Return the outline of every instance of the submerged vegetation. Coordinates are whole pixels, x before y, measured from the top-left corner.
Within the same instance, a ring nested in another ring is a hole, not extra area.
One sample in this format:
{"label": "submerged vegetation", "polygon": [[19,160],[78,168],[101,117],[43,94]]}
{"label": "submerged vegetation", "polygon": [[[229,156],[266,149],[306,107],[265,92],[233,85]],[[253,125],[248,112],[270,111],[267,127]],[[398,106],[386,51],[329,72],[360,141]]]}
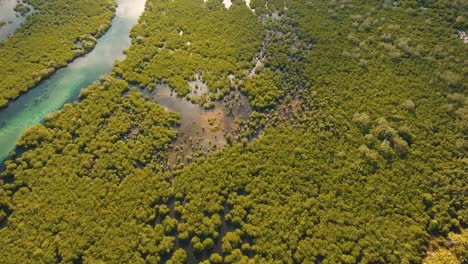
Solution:
{"label": "submerged vegetation", "polygon": [[[115,71],[129,81],[136,82],[149,89],[153,89],[158,82],[167,83],[181,96],[186,96],[193,101],[212,109],[215,99],[222,99],[234,86],[236,81],[240,81],[253,66],[252,59],[261,43],[263,33],[260,22],[242,1],[237,1],[227,10],[220,1],[208,1],[205,5],[203,0],[186,0],[178,1],[164,0],[162,1],[148,1],[147,10],[141,18],[142,23],[135,27],[132,32],[133,44],[127,53],[128,58],[117,66]],[[233,79],[228,79],[229,75],[233,75]],[[203,87],[207,85],[207,89],[197,89]]]}
{"label": "submerged vegetation", "polygon": [[[64,66],[78,56],[85,54],[89,50],[76,44],[85,36],[99,37],[109,28],[113,13],[116,4],[114,0],[103,0],[95,1],[87,0],[77,1],[55,0],[51,1],[37,0],[29,0],[28,2],[37,12],[30,15],[25,23],[7,40],[0,43],[0,63],[2,67],[0,74],[0,108],[6,107],[9,101],[14,99],[31,88],[43,79],[47,77],[59,68]],[[15,8],[19,13],[30,7],[22,3]]]}
{"label": "submerged vegetation", "polygon": [[[458,38],[457,30],[467,30],[464,16],[468,7],[464,1],[387,1],[343,0],[319,1],[285,0],[251,0],[249,9],[243,1],[235,1],[228,11],[219,1],[148,0],[145,13],[132,33],[133,44],[125,60],[116,64],[113,73],[81,92],[80,101],[46,117],[45,123],[26,131],[18,143],[19,152],[6,162],[0,180],[0,263],[96,262],[127,263],[467,263],[468,190],[468,143],[467,46]],[[145,98],[134,89],[129,90],[129,82],[136,82],[149,89],[157,89],[156,84],[167,83],[178,93],[202,105],[224,97],[230,90],[239,90],[247,95],[254,110],[248,121],[240,122],[238,135],[227,135],[228,146],[205,157],[196,158],[188,165],[167,163],[167,152],[177,136],[178,115]],[[191,81],[207,93],[208,97],[196,97],[190,90]]]}
{"label": "submerged vegetation", "polygon": [[24,16],[31,11],[31,8],[26,4],[22,2],[17,2],[16,6],[14,7],[14,11],[18,13],[22,16]]}

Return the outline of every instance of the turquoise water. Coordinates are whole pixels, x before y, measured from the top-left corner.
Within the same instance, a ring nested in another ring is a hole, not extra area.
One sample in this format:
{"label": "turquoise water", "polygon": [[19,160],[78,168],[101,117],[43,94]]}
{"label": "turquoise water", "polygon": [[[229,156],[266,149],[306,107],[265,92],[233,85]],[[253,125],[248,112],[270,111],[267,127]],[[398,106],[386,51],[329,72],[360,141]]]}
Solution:
{"label": "turquoise water", "polygon": [[99,39],[98,43],[93,51],[84,57],[78,58],[66,67],[59,70],[50,77],[9,105],[6,109],[0,110],[0,160],[7,158],[10,151],[14,149],[16,141],[26,129],[35,125],[41,122],[47,114],[62,108],[64,104],[76,100],[81,89],[91,84],[101,76],[111,71],[113,65],[115,60],[124,58],[123,51],[129,47],[131,42],[129,35],[131,29],[137,22],[139,17],[144,10],[145,0],[118,0],[118,7],[116,11],[116,15],[109,30],[104,36]]}

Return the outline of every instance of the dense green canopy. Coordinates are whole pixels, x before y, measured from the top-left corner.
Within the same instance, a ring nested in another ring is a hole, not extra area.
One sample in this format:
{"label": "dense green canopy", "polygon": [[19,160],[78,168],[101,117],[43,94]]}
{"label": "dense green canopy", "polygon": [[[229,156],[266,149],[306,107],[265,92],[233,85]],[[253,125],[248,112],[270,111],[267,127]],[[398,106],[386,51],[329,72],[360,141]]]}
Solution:
{"label": "dense green canopy", "polygon": [[[189,94],[191,99],[202,104],[222,98],[231,90],[231,83],[227,75],[232,74],[240,80],[252,66],[252,59],[260,45],[263,33],[260,22],[242,1],[237,1],[227,10],[221,2],[212,0],[203,4],[203,0],[185,0],[175,1],[169,0],[153,1],[149,0],[147,4],[147,12],[140,18],[141,23],[132,30],[133,44],[127,53],[128,58],[116,67],[115,71],[129,81],[136,82],[145,87],[152,89],[157,82],[164,82],[170,85],[181,97]],[[194,93],[195,88],[190,89],[189,82],[197,80],[197,75],[200,82],[208,84],[208,90]]]}
{"label": "dense green canopy", "polygon": [[[28,3],[32,5],[36,11],[28,17],[25,23],[8,39],[0,42],[0,64],[2,68],[0,72],[0,109],[6,106],[10,100],[14,99],[34,86],[41,80],[47,77],[57,69],[66,65],[75,58],[84,54],[95,45],[96,37],[100,36],[109,28],[115,6],[115,0],[82,0],[78,1],[58,0],[29,0]],[[91,46],[77,46],[78,41],[91,38],[95,40]]]}
{"label": "dense green canopy", "polygon": [[[460,40],[457,31],[468,29],[465,22],[468,6],[465,1],[396,1],[337,0],[325,1],[281,0],[252,0],[248,8],[239,0],[227,11],[220,1],[148,0],[145,13],[132,33],[133,43],[125,60],[117,64],[113,73],[82,91],[80,101],[48,116],[45,123],[28,130],[18,142],[20,152],[6,163],[0,179],[0,263],[48,263],[52,262],[101,263],[466,263],[468,248],[467,228],[468,222],[468,111],[467,76],[468,46]],[[127,82],[137,82],[150,89],[156,82],[166,82],[181,95],[188,93],[189,82],[196,73],[202,74],[211,94],[218,88],[238,89],[247,94],[255,110],[248,121],[241,123],[239,136],[223,149],[195,160],[191,164],[170,166],[166,161],[171,142],[176,138],[177,115],[148,100],[135,90],[129,90]],[[215,23],[216,27],[196,23],[195,18]],[[230,73],[236,77],[234,83],[224,84]]]}

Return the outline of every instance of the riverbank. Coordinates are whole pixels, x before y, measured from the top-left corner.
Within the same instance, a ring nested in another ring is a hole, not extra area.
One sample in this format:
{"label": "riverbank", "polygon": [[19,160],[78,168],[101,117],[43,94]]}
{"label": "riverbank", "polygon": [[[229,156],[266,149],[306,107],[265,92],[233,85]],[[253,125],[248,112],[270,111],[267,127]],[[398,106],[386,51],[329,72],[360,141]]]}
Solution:
{"label": "riverbank", "polygon": [[20,27],[22,23],[26,21],[27,17],[31,14],[35,12],[34,7],[27,5],[28,9],[23,15],[14,10],[17,5],[17,0],[2,0],[0,3],[0,41],[6,40],[16,31],[18,27]]}
{"label": "riverbank", "polygon": [[[77,45],[78,41],[88,36],[98,39],[109,27],[114,14],[116,1],[97,0],[99,1],[84,0],[79,2],[62,0],[57,0],[52,2],[34,2],[34,9],[38,11],[31,15],[7,40],[0,42],[0,64],[3,68],[0,72],[0,109],[6,107],[10,101],[17,98],[59,69],[65,66],[78,57],[90,51]],[[11,15],[11,11],[4,10]],[[60,21],[60,23],[53,22]]]}
{"label": "riverbank", "polygon": [[119,4],[116,11],[116,15],[112,21],[112,25],[107,32],[99,40],[93,51],[83,57],[77,59],[64,68],[60,69],[33,89],[12,102],[7,108],[0,110],[0,159],[2,160],[8,157],[8,153],[13,150],[18,139],[26,129],[43,121],[45,116],[50,113],[62,108],[65,103],[69,103],[76,100],[80,90],[88,86],[100,78],[99,77],[111,71],[115,60],[119,60],[125,57],[123,51],[129,47],[131,43],[129,35],[132,28],[137,22],[139,15],[143,12],[145,4],[145,0],[132,1],[128,0],[119,0]]}

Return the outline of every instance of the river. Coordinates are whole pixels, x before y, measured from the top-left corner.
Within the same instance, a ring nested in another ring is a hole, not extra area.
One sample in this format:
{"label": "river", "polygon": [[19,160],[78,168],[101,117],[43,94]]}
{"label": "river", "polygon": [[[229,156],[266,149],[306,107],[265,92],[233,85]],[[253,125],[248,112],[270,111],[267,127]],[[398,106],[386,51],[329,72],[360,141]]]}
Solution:
{"label": "river", "polygon": [[[22,16],[15,11],[14,10],[18,0],[0,0],[0,21],[4,23],[4,25],[0,27],[0,40],[6,40],[10,35],[14,33],[19,26],[26,20],[26,16]],[[32,9],[27,15],[31,14],[33,11]]]}
{"label": "river", "polygon": [[[25,130],[43,121],[46,115],[59,109],[65,104],[76,100],[80,91],[94,82],[111,71],[115,60],[125,58],[123,51],[129,47],[131,43],[129,36],[130,30],[137,22],[144,9],[146,0],[118,0],[118,7],[110,29],[98,42],[94,50],[85,56],[77,59],[66,67],[61,69],[22,96],[10,103],[8,107],[0,111],[0,161],[8,158],[9,154],[15,147],[16,142]],[[174,144],[174,148],[169,152],[169,164],[176,164],[180,162],[187,163],[196,155],[221,148],[238,136],[239,120],[246,120],[252,111],[247,98],[238,91],[232,91],[223,101],[217,102],[214,109],[206,110],[184,98],[177,97],[167,85],[159,85],[153,92],[143,89],[137,89],[150,99],[148,100],[156,101],[168,110],[177,112],[181,114],[181,125],[178,129],[179,135]]]}
{"label": "river", "polygon": [[105,35],[100,38],[94,50],[85,56],[77,59],[64,68],[60,69],[49,78],[43,81],[37,86],[21,96],[17,100],[10,103],[8,107],[0,111],[0,160],[7,158],[9,152],[14,149],[16,142],[24,130],[41,122],[47,114],[62,108],[64,104],[76,100],[80,90],[91,84],[101,76],[111,71],[115,60],[125,58],[123,51],[129,47],[131,43],[129,35],[132,28],[138,21],[139,16],[143,13],[146,0],[118,0],[118,7],[111,27]]}

